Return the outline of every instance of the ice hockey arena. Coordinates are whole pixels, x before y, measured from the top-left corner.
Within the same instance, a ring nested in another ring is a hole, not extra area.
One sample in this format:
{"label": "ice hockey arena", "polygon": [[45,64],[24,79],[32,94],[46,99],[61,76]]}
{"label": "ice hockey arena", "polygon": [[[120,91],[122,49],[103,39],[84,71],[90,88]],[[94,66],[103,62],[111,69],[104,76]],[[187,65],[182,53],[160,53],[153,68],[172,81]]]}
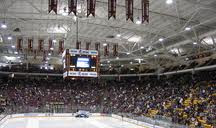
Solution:
{"label": "ice hockey arena", "polygon": [[216,128],[216,0],[0,0],[0,128]]}

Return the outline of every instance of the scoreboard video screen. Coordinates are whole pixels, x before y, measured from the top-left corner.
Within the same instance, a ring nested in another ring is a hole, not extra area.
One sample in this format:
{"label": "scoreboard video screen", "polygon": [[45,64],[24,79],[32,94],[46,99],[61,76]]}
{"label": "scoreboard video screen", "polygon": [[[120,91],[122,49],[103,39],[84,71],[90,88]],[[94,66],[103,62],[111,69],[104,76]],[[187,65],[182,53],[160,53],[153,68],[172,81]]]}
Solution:
{"label": "scoreboard video screen", "polygon": [[98,53],[97,51],[93,50],[89,50],[71,49],[66,49],[64,52],[62,57],[63,61],[64,74],[63,75],[64,78],[69,77],[75,78],[84,77],[98,77],[99,68]]}
{"label": "scoreboard video screen", "polygon": [[90,68],[90,59],[87,57],[77,57],[76,66],[76,68]]}

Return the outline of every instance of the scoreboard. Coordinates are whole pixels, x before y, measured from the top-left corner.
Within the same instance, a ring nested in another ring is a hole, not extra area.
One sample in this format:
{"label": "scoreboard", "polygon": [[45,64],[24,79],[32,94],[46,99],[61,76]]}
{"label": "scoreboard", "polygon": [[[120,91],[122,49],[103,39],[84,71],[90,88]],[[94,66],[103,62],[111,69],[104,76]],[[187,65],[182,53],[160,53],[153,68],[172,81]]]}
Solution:
{"label": "scoreboard", "polygon": [[90,50],[72,49],[67,49],[63,52],[62,56],[63,66],[63,78],[71,77],[73,78],[90,77],[98,77],[99,68],[99,64],[98,51],[94,50]]}

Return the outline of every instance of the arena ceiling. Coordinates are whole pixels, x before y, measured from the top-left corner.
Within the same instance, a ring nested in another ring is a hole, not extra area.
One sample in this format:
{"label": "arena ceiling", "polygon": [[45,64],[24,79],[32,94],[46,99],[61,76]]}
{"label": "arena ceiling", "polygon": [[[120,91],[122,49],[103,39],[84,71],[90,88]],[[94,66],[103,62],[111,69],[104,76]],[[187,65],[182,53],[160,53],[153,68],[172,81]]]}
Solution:
{"label": "arena ceiling", "polygon": [[[64,8],[67,7],[67,0],[59,0],[58,10],[58,14],[52,13],[48,14],[48,0],[0,0],[0,24],[6,23],[7,28],[0,28],[0,32],[2,39],[0,44],[1,64],[7,63],[10,60],[21,63],[28,62],[38,64],[42,64],[42,54],[38,54],[38,59],[34,60],[32,53],[25,53],[18,55],[12,46],[16,44],[17,37],[24,37],[24,47],[27,47],[27,38],[33,38],[34,40],[33,46],[37,49],[38,39],[44,38],[48,47],[48,39],[58,40],[63,39],[65,40],[65,48],[75,48],[76,40],[77,34],[76,36],[77,20],[79,25],[78,33],[79,41],[83,42],[81,48],[85,48],[85,42],[91,42],[91,50],[95,47],[94,43],[99,42],[101,43],[101,53],[103,53],[103,45],[108,44],[112,45],[117,43],[119,46],[119,56],[114,58],[111,54],[108,58],[101,55],[101,63],[104,65],[116,64],[135,65],[140,63],[149,65],[154,67],[158,65],[169,64],[186,64],[189,56],[200,53],[210,51],[214,52],[216,44],[216,0],[150,0],[150,23],[139,24],[141,12],[140,0],[134,0],[134,24],[130,21],[126,21],[125,6],[125,0],[117,0],[117,14],[116,19],[112,19],[108,20],[108,0],[96,0],[96,17],[86,17],[86,0],[78,0],[78,9],[79,15],[78,21],[73,14],[65,15]],[[61,64],[61,55],[57,54],[58,44],[54,47],[54,54],[50,55],[49,64]],[[110,47],[110,52],[112,51]]]}

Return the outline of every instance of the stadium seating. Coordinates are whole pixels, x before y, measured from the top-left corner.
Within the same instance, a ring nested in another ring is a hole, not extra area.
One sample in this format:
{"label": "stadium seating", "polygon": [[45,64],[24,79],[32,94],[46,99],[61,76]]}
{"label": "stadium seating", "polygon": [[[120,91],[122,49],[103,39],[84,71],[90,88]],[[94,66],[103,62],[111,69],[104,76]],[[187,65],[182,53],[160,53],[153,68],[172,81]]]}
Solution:
{"label": "stadium seating", "polygon": [[216,124],[216,86],[215,71],[210,71],[208,72],[197,72],[192,78],[191,74],[182,74],[170,76],[163,76],[159,79],[156,77],[143,77],[140,81],[133,78],[122,79],[121,81],[115,80],[85,80],[62,80],[62,78],[48,78],[44,79],[38,78],[16,78],[0,79],[0,98],[1,112],[11,111],[14,112],[31,112],[33,108],[37,108],[37,110],[45,109],[51,112],[65,112],[64,109],[69,108],[73,108],[74,106],[85,107],[94,110],[101,108],[104,113],[129,113],[138,116],[145,116],[153,118],[157,116],[171,118],[172,122],[185,125],[192,127],[196,127],[213,128]]}

